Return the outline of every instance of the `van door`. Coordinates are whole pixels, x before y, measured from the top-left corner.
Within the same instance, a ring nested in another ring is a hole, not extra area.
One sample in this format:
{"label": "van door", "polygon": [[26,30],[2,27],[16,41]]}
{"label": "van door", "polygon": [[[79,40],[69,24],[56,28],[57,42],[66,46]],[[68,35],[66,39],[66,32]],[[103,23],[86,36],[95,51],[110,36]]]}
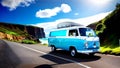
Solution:
{"label": "van door", "polygon": [[65,37],[62,43],[63,47],[63,49],[68,50],[69,50],[70,45],[71,46],[75,46],[77,44],[75,43],[79,41],[75,41],[78,40],[76,38],[78,35],[78,30],[76,29],[70,29],[72,30],[68,30],[68,34],[66,38]]}

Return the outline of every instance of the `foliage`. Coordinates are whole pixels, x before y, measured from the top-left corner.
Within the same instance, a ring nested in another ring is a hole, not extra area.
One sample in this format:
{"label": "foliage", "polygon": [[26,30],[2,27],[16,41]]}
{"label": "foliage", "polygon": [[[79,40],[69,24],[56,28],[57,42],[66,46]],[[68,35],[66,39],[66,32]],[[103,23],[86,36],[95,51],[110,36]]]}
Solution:
{"label": "foliage", "polygon": [[120,47],[117,47],[113,49],[111,53],[112,54],[120,54]]}
{"label": "foliage", "polygon": [[97,21],[95,32],[96,30],[97,35],[101,38],[100,39],[102,45],[105,44],[112,46],[118,45],[119,44],[118,42],[120,38],[120,35],[119,37],[120,33],[118,29],[120,28],[116,26],[120,26],[119,24],[120,20],[119,17],[120,19],[120,4],[117,4],[116,7],[116,9],[106,17],[100,21],[98,23]]}
{"label": "foliage", "polygon": [[107,46],[109,47],[104,46],[102,47],[100,47],[100,52],[104,54],[109,54],[120,55],[120,47],[113,47]]}
{"label": "foliage", "polygon": [[22,43],[29,44],[34,44],[38,43],[32,40],[24,39],[26,40],[22,40]]}
{"label": "foliage", "polygon": [[19,29],[11,29],[7,27],[0,25],[0,32],[1,32],[12,35],[18,36],[22,35],[23,37],[25,34],[25,32],[24,32]]}
{"label": "foliage", "polygon": [[103,25],[102,24],[98,24],[96,30],[98,30],[98,31],[102,29]]}
{"label": "foliage", "polygon": [[113,11],[107,16],[103,19],[93,24],[90,25],[95,26],[95,30],[97,35],[98,35],[100,39],[101,47],[100,49],[101,53],[114,54],[120,54],[119,39],[120,41],[120,30],[119,32],[120,27],[119,29],[120,23],[119,25],[120,19],[120,4],[117,4],[116,7],[117,8]]}
{"label": "foliage", "polygon": [[49,44],[45,43],[42,45],[49,46],[47,45]]}
{"label": "foliage", "polygon": [[106,28],[104,24],[103,23],[99,23],[99,25],[98,23],[95,30],[97,35],[101,33],[103,33],[104,29]]}

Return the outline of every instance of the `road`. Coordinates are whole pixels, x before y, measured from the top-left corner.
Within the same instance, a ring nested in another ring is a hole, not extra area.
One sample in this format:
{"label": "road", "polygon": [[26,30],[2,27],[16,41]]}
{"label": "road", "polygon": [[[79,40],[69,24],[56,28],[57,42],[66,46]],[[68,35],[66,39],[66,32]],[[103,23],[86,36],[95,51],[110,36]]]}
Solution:
{"label": "road", "polygon": [[75,58],[71,57],[69,54],[69,52],[61,50],[56,50],[58,51],[53,53],[51,52],[50,51],[50,47],[44,46],[40,44],[36,44],[32,45],[13,42],[8,41],[4,40],[0,40],[0,68],[120,68],[120,56],[103,55],[101,54],[95,54],[95,56],[91,56],[82,54],[79,54],[79,56]]}

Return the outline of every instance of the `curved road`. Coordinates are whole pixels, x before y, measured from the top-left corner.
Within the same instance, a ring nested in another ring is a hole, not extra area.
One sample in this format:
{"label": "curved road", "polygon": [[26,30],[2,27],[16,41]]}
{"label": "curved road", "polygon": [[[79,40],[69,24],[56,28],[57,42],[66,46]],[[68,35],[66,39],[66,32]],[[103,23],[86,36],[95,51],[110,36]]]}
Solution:
{"label": "curved road", "polygon": [[50,51],[50,47],[44,46],[43,46],[40,44],[31,45],[18,43],[14,42],[12,42],[4,40],[0,40],[0,68],[120,68],[120,56],[114,56],[108,55],[96,54],[93,57],[88,55],[81,54],[80,53],[78,57],[74,58],[69,55],[69,52],[68,52],[61,50],[57,50],[57,52],[51,53]]}

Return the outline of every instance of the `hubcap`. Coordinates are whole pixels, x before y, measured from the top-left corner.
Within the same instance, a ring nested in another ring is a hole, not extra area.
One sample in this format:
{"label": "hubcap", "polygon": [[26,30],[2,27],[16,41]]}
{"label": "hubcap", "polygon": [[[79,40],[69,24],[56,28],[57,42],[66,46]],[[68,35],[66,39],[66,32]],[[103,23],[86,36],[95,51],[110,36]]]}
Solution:
{"label": "hubcap", "polygon": [[51,49],[53,52],[55,48],[53,47]]}
{"label": "hubcap", "polygon": [[75,56],[75,50],[71,50],[71,56]]}
{"label": "hubcap", "polygon": [[55,51],[55,47],[53,45],[51,48],[52,51]]}

